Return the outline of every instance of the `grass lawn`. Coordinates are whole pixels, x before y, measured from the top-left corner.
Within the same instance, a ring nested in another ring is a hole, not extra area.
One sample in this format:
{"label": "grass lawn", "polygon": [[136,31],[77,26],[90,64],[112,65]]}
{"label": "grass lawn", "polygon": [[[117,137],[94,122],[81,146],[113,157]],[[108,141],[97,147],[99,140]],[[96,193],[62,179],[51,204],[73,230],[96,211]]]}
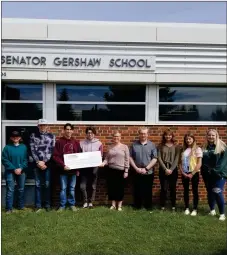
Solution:
{"label": "grass lawn", "polygon": [[183,215],[183,211],[179,209],[177,213],[173,213],[169,211],[162,212],[159,210],[155,210],[151,213],[144,210],[136,211],[129,207],[124,207],[124,211],[120,212],[116,211],[111,211],[106,207],[99,206],[92,210],[84,209],[74,212],[67,210],[65,212],[59,213],[54,210],[50,212],[42,212],[36,215],[30,208],[23,212],[16,211],[9,216],[2,212],[2,254],[23,255],[44,255],[95,254],[99,255],[118,254],[128,254],[171,255],[227,255],[226,242],[226,222],[220,222],[217,217],[207,216],[207,208],[202,208],[197,217],[187,216]]}

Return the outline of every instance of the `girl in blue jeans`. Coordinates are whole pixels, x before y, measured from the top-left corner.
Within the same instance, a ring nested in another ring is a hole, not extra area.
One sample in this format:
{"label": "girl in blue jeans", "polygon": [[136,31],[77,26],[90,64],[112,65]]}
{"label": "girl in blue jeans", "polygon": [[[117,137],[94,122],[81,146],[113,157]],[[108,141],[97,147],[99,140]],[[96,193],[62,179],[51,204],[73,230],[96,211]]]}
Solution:
{"label": "girl in blue jeans", "polygon": [[20,210],[24,209],[24,195],[25,177],[25,173],[24,171],[27,167],[27,149],[25,145],[20,143],[21,141],[21,134],[17,131],[12,131],[10,138],[10,143],[4,147],[2,154],[2,163],[5,168],[6,190],[6,214],[12,213],[14,194],[15,181],[17,182],[18,190],[18,207]]}
{"label": "girl in blue jeans", "polygon": [[225,143],[220,139],[217,131],[213,129],[209,129],[207,133],[207,141],[203,149],[203,156],[201,172],[206,187],[207,193],[208,201],[210,209],[210,215],[214,216],[216,215],[215,208],[215,203],[217,203],[219,210],[220,215],[219,220],[223,221],[226,219],[225,212],[225,204],[223,192],[225,183],[227,178],[227,147]]}

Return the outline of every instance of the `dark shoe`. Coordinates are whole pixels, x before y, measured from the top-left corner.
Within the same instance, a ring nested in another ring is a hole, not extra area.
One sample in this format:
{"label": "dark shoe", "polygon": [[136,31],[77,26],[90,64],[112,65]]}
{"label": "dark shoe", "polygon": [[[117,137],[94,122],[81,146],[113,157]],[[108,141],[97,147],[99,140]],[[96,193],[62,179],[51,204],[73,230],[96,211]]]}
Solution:
{"label": "dark shoe", "polygon": [[71,211],[76,212],[78,209],[74,206],[70,206],[70,210],[73,210]]}
{"label": "dark shoe", "polygon": [[50,206],[49,208],[48,206],[46,209],[46,212],[50,212],[51,210]]}
{"label": "dark shoe", "polygon": [[8,210],[7,209],[6,214],[11,214],[12,212],[12,210]]}

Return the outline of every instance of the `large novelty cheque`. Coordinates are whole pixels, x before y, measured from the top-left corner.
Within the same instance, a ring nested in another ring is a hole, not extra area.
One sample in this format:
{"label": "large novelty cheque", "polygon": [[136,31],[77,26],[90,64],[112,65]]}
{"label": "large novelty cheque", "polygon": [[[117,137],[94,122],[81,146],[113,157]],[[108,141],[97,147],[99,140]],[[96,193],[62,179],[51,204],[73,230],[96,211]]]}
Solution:
{"label": "large novelty cheque", "polygon": [[101,165],[102,163],[102,158],[101,153],[100,151],[97,151],[93,152],[86,152],[80,153],[64,154],[64,161],[65,165],[69,167],[71,169],[78,169],[83,168],[96,167]]}

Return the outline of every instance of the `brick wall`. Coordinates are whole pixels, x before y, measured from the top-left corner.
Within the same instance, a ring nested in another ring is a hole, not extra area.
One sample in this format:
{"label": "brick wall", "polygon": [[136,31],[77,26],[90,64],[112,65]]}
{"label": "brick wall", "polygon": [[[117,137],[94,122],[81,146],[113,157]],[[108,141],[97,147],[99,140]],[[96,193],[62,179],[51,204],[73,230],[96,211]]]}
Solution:
{"label": "brick wall", "polygon": [[[175,137],[179,145],[182,145],[184,135],[189,131],[194,132],[198,145],[202,146],[205,140],[205,136],[206,132],[209,128],[214,128],[218,130],[220,137],[223,141],[227,142],[227,127],[223,126],[148,126],[150,131],[149,134],[149,139],[157,145],[160,141],[163,132],[166,128],[170,128],[175,134]],[[104,151],[105,153],[108,147],[111,143],[112,135],[114,131],[119,130],[122,136],[121,142],[126,144],[130,146],[133,141],[138,138],[138,130],[139,126],[135,126],[127,125],[123,126],[111,125],[96,125],[97,134],[96,137],[101,140],[104,146]],[[106,191],[105,174],[106,168],[100,169],[96,195],[96,204],[106,204],[108,203]],[[124,204],[128,204],[132,203],[132,173],[131,173],[126,183]],[[158,163],[155,168],[155,179],[153,189],[153,194],[154,200],[157,204],[159,201],[160,186],[158,176]],[[59,196],[59,181],[56,175],[54,179],[53,192],[53,204],[58,206]],[[85,135],[85,125],[76,125],[74,131],[74,137],[78,140],[84,139]],[[204,184],[202,178],[200,178],[199,190],[200,202],[203,203],[207,203],[206,198],[206,192]],[[178,177],[177,190],[177,201],[183,201],[183,188],[180,173]],[[55,125],[50,127],[50,131],[56,135],[57,139],[62,136],[63,132],[63,125]],[[76,190],[76,194],[77,202],[81,202],[81,195],[78,184]],[[226,184],[224,193],[225,195],[225,200],[227,200],[227,186]],[[79,184],[79,178],[77,183]]]}

